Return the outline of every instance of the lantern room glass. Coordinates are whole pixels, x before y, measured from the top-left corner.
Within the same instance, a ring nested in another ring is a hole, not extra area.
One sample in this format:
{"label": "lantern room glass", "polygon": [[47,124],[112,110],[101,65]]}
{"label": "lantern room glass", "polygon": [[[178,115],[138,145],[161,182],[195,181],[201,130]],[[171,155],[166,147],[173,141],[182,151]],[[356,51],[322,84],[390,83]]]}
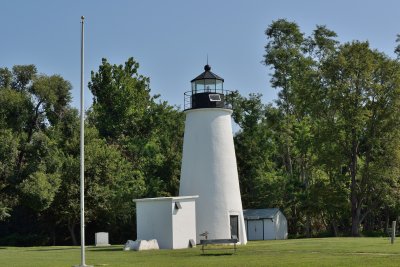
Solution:
{"label": "lantern room glass", "polygon": [[204,92],[222,92],[223,90],[223,82],[222,80],[212,79],[203,79],[201,80],[197,80],[192,82],[192,93],[194,94]]}

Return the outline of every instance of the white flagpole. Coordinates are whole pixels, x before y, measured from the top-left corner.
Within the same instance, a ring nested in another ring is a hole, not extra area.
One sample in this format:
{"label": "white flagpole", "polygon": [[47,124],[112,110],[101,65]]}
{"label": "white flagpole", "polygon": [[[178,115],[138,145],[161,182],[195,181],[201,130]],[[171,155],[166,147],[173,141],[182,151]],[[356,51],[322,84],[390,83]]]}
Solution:
{"label": "white flagpole", "polygon": [[81,227],[81,266],[85,266],[85,236],[84,213],[84,87],[84,29],[84,16],[81,16],[81,74],[80,97],[80,154],[80,193]]}
{"label": "white flagpole", "polygon": [[84,16],[81,16],[81,73],[80,96],[80,213],[81,235],[81,263],[78,267],[84,267],[88,266],[85,262],[85,233],[84,210],[84,20]]}

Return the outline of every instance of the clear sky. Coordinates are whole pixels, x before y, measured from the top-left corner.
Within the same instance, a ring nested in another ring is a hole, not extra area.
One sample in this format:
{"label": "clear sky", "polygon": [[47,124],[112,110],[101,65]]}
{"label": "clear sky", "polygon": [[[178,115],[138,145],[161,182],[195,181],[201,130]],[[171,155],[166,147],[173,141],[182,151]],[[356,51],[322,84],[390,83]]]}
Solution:
{"label": "clear sky", "polygon": [[[268,68],[261,63],[267,39],[264,34],[265,29],[276,19],[285,18],[298,24],[303,32],[310,34],[317,24],[326,26],[337,33],[341,42],[356,40],[369,41],[371,46],[392,56],[395,45],[396,34],[400,33],[400,1],[392,0],[325,0],[280,0],[276,1],[260,0],[132,0],[128,1],[116,0],[34,0],[2,0],[0,7],[1,36],[0,41],[0,67],[11,67],[18,64],[35,64],[40,73],[60,75],[71,82],[73,86],[73,106],[79,107],[80,61],[80,16],[85,15],[85,86],[89,80],[91,70],[97,70],[103,57],[113,64],[121,64],[132,55],[140,64],[140,73],[150,78],[152,91],[171,104],[183,106],[183,92],[190,90],[190,80],[202,72],[208,55],[212,71],[225,79],[224,89],[237,89],[244,95],[254,92],[262,93],[266,102],[273,101],[277,92],[269,86]],[[92,98],[86,89],[86,107],[92,104]]]}

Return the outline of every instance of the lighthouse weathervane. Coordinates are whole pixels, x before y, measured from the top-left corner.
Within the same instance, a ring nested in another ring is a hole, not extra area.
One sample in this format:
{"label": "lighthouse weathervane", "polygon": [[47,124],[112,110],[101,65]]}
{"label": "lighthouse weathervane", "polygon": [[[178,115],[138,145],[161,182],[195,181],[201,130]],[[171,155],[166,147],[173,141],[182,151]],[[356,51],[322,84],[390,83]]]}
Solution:
{"label": "lighthouse weathervane", "polygon": [[238,238],[240,244],[246,244],[247,240],[243,215],[235,153],[233,140],[231,120],[232,108],[226,104],[226,98],[228,91],[223,88],[224,79],[212,72],[208,62],[204,68],[204,72],[191,81],[191,91],[185,93],[185,110],[186,118],[179,195],[184,196],[198,195],[199,197],[196,201],[196,223],[197,240],[198,244],[202,233],[207,233],[208,239],[215,239]]}

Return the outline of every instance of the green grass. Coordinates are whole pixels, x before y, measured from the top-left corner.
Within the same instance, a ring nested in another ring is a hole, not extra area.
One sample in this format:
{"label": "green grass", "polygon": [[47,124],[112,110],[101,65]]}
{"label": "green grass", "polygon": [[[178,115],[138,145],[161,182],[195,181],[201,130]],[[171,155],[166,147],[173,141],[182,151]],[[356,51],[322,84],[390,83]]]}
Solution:
{"label": "green grass", "polygon": [[[143,251],[139,252],[122,250],[123,246],[97,247],[88,247],[86,251],[86,263],[96,266],[153,266],[157,267],[164,266],[204,266],[208,267],[217,266],[335,266],[400,266],[400,240],[392,245],[388,238],[321,238],[317,239],[301,239],[270,241],[253,241],[244,246],[239,246],[236,254],[228,254],[233,250],[213,250],[207,251],[207,255],[202,255],[200,247],[191,249],[173,250]],[[0,247],[0,267],[43,267],[72,266],[80,263],[80,247]]]}

